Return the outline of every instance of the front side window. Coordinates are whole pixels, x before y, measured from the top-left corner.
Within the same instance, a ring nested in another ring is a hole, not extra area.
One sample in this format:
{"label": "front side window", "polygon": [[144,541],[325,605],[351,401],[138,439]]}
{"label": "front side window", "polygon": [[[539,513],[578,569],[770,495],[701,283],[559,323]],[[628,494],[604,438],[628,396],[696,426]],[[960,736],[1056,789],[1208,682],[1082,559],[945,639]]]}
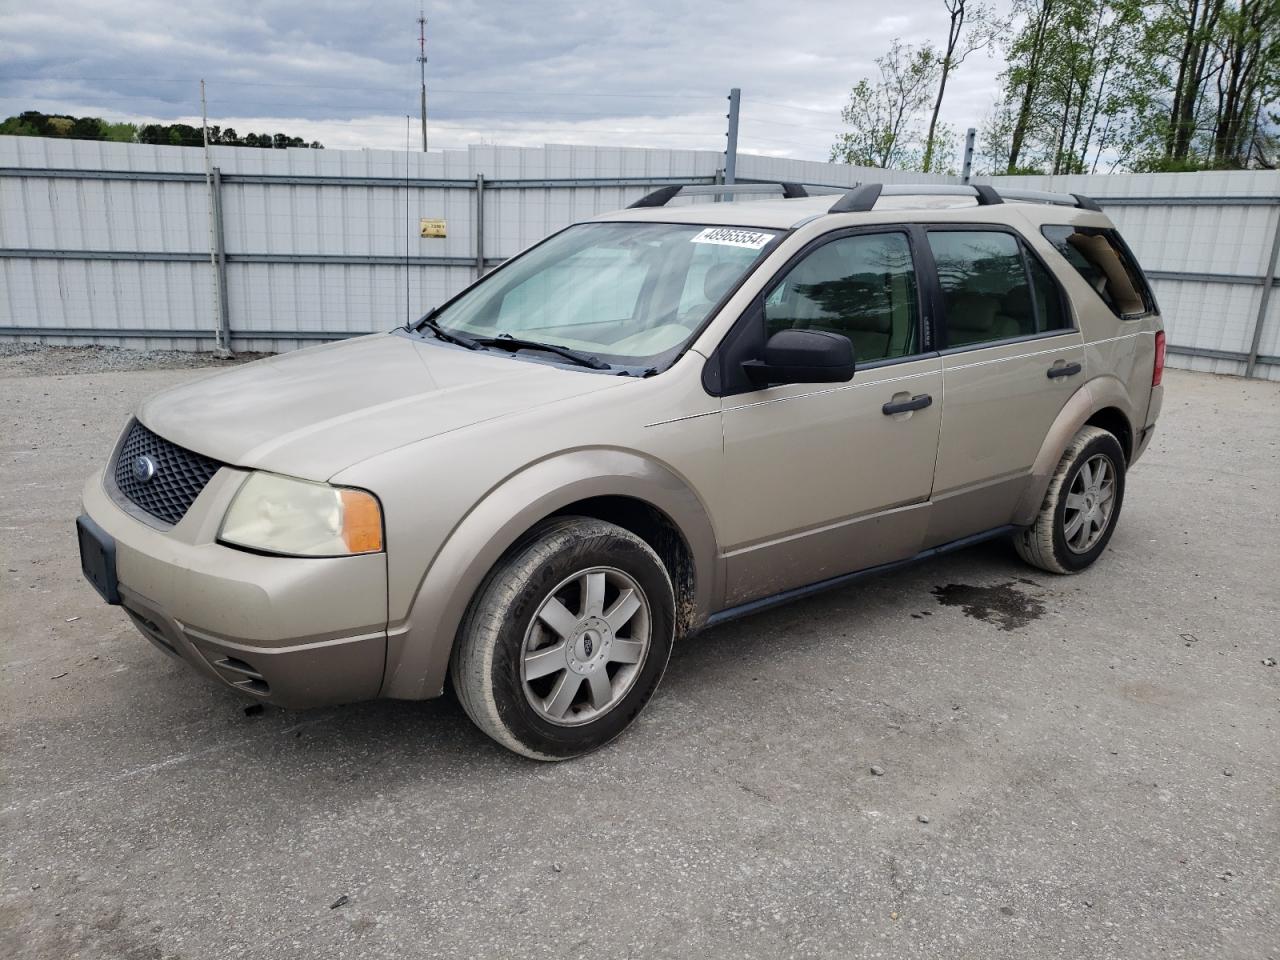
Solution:
{"label": "front side window", "polygon": [[495,272],[431,317],[444,329],[474,339],[511,337],[569,348],[621,367],[655,366],[676,358],[722,298],[749,271],[778,232],[751,228],[631,222],[580,224],[564,230]]}
{"label": "front side window", "polygon": [[918,352],[919,303],[911,250],[905,233],[851,235],[823,244],[793,266],[765,300],[764,309],[767,336],[784,329],[812,329],[838,333],[851,339],[857,363],[904,357]]}
{"label": "front side window", "polygon": [[928,237],[944,299],[948,347],[958,347],[1031,335],[1037,332],[1036,315],[1022,253],[1017,239],[1010,234],[996,231],[930,231]]}
{"label": "front side window", "polygon": [[1154,303],[1140,270],[1114,231],[1097,228],[1047,225],[1042,227],[1042,233],[1085,280],[1116,315],[1122,318],[1137,318],[1155,310]]}

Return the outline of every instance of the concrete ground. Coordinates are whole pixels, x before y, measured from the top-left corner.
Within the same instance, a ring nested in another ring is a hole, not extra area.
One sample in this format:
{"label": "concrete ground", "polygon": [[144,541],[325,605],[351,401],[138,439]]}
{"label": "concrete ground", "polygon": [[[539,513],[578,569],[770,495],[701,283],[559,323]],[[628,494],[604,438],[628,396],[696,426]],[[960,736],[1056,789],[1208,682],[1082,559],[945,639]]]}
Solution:
{"label": "concrete ground", "polygon": [[246,716],[243,701],[156,652],[80,579],[72,525],[82,481],[106,456],[132,404],[160,388],[208,373],[187,368],[77,373],[77,364],[0,364],[0,596],[3,758],[0,954],[11,958],[742,957],[1277,958],[1280,954],[1280,669],[1263,662],[1280,656],[1280,385],[1168,372],[1165,413],[1151,451],[1131,476],[1122,519],[1104,560],[1083,575],[1062,579],[1022,567],[1004,544],[990,544],[715,629],[680,646],[661,690],[635,728],[608,749],[576,762],[543,766],[509,754],[473,730],[453,698]]}

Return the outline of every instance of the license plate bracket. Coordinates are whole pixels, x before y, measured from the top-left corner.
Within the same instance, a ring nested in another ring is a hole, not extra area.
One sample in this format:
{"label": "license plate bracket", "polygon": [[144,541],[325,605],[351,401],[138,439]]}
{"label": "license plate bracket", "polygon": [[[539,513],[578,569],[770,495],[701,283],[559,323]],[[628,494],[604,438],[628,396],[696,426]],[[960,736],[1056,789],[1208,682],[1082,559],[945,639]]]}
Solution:
{"label": "license plate bracket", "polygon": [[116,545],[114,539],[86,515],[81,515],[76,521],[82,571],[85,577],[109,605],[120,605],[116,566]]}

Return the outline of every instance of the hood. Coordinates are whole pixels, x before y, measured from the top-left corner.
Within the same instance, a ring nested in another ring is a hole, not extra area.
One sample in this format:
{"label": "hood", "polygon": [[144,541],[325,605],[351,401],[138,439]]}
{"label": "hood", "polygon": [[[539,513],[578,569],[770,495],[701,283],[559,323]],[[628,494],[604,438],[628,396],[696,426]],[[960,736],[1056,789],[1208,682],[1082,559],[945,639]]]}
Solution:
{"label": "hood", "polygon": [[633,383],[633,379],[520,360],[503,353],[471,351],[408,335],[382,334],[310,348],[257,361],[157,394],[139,407],[138,419],[157,434],[177,444],[229,464],[323,481],[346,467],[391,449],[498,417]]}

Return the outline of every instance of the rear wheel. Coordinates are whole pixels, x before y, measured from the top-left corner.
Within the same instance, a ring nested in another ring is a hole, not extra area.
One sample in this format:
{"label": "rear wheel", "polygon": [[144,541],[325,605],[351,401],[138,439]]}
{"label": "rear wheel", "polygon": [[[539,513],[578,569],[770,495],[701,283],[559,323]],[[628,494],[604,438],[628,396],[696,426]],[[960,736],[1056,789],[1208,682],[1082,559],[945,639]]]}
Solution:
{"label": "rear wheel", "polygon": [[1081,428],[1065,452],[1052,478],[1040,511],[1033,525],[1014,536],[1014,545],[1024,561],[1047,571],[1063,574],[1075,573],[1090,566],[1104,551],[1113,533],[1123,501],[1125,477],[1124,452],[1114,434],[1096,427]]}
{"label": "rear wheel", "polygon": [[542,525],[501,560],[473,601],[457,641],[451,664],[452,683],[466,712],[482,730],[511,750],[536,759],[555,760],[579,755],[604,745],[623,731],[647,704],[664,672],[673,641],[674,599],[671,581],[661,560],[641,538],[618,526],[590,518],[558,518]]}

